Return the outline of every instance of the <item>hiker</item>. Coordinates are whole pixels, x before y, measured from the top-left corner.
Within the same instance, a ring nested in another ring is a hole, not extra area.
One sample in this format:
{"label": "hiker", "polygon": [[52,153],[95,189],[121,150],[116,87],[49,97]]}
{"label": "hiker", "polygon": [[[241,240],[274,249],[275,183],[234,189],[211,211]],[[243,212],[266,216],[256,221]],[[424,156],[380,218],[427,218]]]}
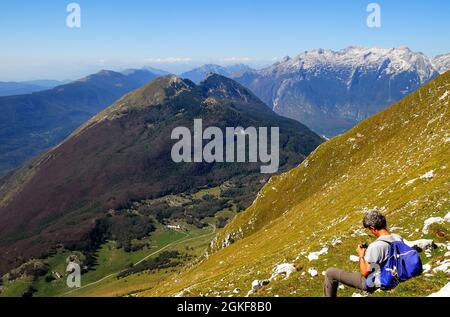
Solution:
{"label": "hiker", "polygon": [[324,297],[336,297],[339,282],[347,286],[366,291],[370,293],[381,287],[380,278],[381,268],[386,264],[391,247],[391,243],[395,241],[403,241],[399,235],[390,233],[387,229],[387,222],[385,216],[378,211],[370,211],[364,216],[363,223],[364,228],[369,229],[371,233],[378,239],[369,245],[359,245],[356,251],[359,257],[359,262],[360,272],[348,272],[335,268],[331,268],[326,271],[324,283]]}

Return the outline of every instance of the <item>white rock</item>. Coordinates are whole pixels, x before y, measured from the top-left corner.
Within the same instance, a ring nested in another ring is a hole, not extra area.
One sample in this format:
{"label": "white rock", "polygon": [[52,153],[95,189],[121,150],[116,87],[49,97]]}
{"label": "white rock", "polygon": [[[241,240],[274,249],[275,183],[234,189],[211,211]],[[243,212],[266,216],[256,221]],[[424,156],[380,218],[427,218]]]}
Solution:
{"label": "white rock", "polygon": [[318,275],[318,271],[312,268],[310,268],[309,270],[308,268],[308,273],[313,277],[317,276]]}
{"label": "white rock", "polygon": [[277,275],[284,274],[287,279],[292,273],[293,273],[297,271],[297,270],[293,264],[289,263],[283,263],[278,265],[273,269],[273,273],[269,280],[271,280],[277,276]]}
{"label": "white rock", "polygon": [[339,238],[335,238],[331,243],[332,246],[336,246],[337,245],[342,244],[342,240]]}
{"label": "white rock", "polygon": [[450,281],[448,284],[444,286],[441,290],[428,296],[429,297],[450,297]]}
{"label": "white rock", "polygon": [[448,212],[444,218],[444,219],[446,222],[450,222],[450,212]]}
{"label": "white rock", "polygon": [[435,267],[433,270],[434,273],[441,271],[445,273],[450,274],[450,260],[446,260],[442,262],[441,262],[439,266]]}
{"label": "white rock", "polygon": [[432,264],[428,263],[426,264],[422,267],[423,269],[423,273],[427,273],[431,271],[431,265]]}
{"label": "white rock", "polygon": [[444,257],[450,257],[450,251],[447,251],[444,255]]}
{"label": "white rock", "polygon": [[358,293],[354,293],[353,292],[352,297],[367,297],[368,295],[364,293],[365,294]]}
{"label": "white rock", "polygon": [[350,261],[355,262],[359,262],[359,257],[354,255],[351,255],[350,257]]}
{"label": "white rock", "polygon": [[233,291],[234,294],[237,294],[241,292],[241,289],[237,288],[236,287]]}
{"label": "white rock", "polygon": [[428,234],[429,232],[429,227],[433,224],[440,224],[444,223],[444,218],[438,217],[432,217],[427,219],[426,219],[424,223],[424,227],[423,227],[422,231],[424,234]]}
{"label": "white rock", "polygon": [[311,252],[307,257],[309,261],[317,260],[318,259],[320,255],[326,254],[328,252],[328,248],[325,247],[320,250],[321,251]]}
{"label": "white rock", "polygon": [[254,291],[254,292],[259,290],[260,289],[264,286],[270,283],[268,282],[270,281],[264,280],[254,280],[252,283],[252,291]]}
{"label": "white rock", "polygon": [[345,289],[345,286],[341,284],[338,286],[338,289],[343,290]]}
{"label": "white rock", "polygon": [[427,273],[431,271],[432,266],[428,263],[424,265],[423,266],[423,273]]}
{"label": "white rock", "polygon": [[406,244],[411,247],[417,247],[423,250],[430,248],[431,250],[434,246],[434,244],[433,240],[429,239],[421,239],[414,241],[410,241],[404,240],[405,244]]}
{"label": "white rock", "polygon": [[434,176],[434,170],[432,170],[428,172],[421,176],[420,175],[420,179],[421,179],[424,180],[422,179],[428,180],[433,178]]}

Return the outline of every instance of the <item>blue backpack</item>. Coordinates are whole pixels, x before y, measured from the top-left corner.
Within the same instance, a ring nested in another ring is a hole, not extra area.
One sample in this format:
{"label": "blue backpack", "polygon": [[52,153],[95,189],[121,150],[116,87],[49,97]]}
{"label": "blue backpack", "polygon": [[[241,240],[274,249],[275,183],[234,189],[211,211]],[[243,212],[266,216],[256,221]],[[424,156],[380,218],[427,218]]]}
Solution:
{"label": "blue backpack", "polygon": [[378,240],[388,243],[390,246],[388,258],[382,267],[380,275],[381,288],[386,290],[395,288],[398,284],[407,280],[413,277],[419,276],[423,271],[420,257],[417,251],[407,245],[402,241],[398,241],[390,242],[382,240]]}

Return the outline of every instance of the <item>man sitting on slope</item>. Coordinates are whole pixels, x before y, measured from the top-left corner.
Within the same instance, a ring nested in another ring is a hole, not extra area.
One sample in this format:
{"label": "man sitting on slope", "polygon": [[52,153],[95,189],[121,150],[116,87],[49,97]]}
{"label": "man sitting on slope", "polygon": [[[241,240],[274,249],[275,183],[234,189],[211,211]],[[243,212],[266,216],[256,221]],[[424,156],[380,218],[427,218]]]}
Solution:
{"label": "man sitting on slope", "polygon": [[372,292],[381,287],[380,278],[380,269],[387,261],[390,248],[390,243],[396,241],[403,241],[399,235],[390,233],[387,229],[387,222],[385,216],[378,211],[371,211],[366,214],[363,220],[363,226],[378,238],[368,246],[359,245],[356,251],[359,257],[359,262],[360,272],[348,272],[335,268],[331,268],[326,271],[324,283],[324,297],[336,297],[339,283],[365,291]]}

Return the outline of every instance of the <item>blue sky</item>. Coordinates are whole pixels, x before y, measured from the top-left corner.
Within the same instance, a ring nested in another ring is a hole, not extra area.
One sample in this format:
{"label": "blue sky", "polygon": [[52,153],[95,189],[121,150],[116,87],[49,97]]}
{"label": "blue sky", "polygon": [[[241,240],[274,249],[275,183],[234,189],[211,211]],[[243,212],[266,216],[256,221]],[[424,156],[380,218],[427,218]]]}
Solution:
{"label": "blue sky", "polygon": [[[0,80],[21,80],[43,78],[63,79],[76,78],[103,68],[118,69],[148,65],[177,72],[205,63],[227,64],[242,62],[258,67],[272,63],[276,59],[287,55],[294,56],[300,52],[314,48],[328,48],[337,50],[352,45],[388,47],[408,46],[415,51],[420,51],[430,56],[450,52],[450,1],[434,0],[339,0],[317,0],[311,1],[289,0],[266,1],[262,0],[219,1],[209,0],[173,1],[149,0],[78,0],[74,1],[56,0],[1,0],[0,8]],[[366,6],[373,1],[379,3],[382,10],[382,28],[368,28],[366,24]],[[66,5],[76,1],[81,7],[81,29],[71,29],[66,26]]]}

